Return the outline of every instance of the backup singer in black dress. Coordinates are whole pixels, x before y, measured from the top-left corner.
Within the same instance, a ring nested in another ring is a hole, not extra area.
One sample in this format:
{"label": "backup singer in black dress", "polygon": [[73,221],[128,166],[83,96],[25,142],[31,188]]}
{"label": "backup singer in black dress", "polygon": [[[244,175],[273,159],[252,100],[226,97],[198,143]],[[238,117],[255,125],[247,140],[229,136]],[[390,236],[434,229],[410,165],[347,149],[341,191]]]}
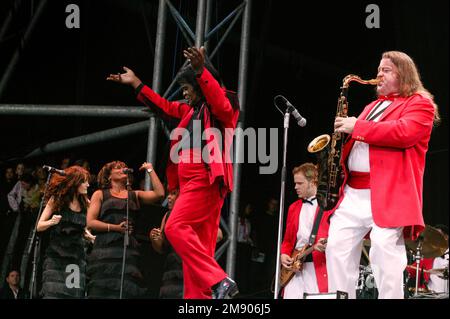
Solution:
{"label": "backup singer in black dress", "polygon": [[140,204],[152,204],[164,198],[164,188],[150,163],[143,163],[140,169],[146,169],[150,176],[154,191],[127,190],[126,183],[127,177],[123,170],[127,165],[119,160],[105,164],[98,175],[98,183],[101,189],[96,191],[91,198],[91,204],[88,211],[87,220],[88,226],[96,232],[96,239],[91,253],[88,258],[88,267],[87,271],[88,281],[87,292],[88,298],[105,298],[112,299],[119,298],[121,280],[124,234],[127,228],[126,213],[127,196],[129,200],[129,214],[128,227],[130,236],[127,250],[124,277],[123,298],[143,298],[146,291],[142,284],[142,274],[138,266],[139,253],[137,240],[132,233],[134,221],[140,208]]}
{"label": "backup singer in black dress", "polygon": [[47,204],[37,225],[37,231],[41,232],[50,229],[50,240],[45,252],[43,264],[43,273],[41,294],[43,298],[49,299],[58,298],[85,298],[85,272],[86,266],[85,239],[93,241],[93,236],[86,230],[86,213],[89,202],[87,196],[89,173],[81,167],[73,166],[65,169],[65,176],[55,174],[50,181],[46,196]]}

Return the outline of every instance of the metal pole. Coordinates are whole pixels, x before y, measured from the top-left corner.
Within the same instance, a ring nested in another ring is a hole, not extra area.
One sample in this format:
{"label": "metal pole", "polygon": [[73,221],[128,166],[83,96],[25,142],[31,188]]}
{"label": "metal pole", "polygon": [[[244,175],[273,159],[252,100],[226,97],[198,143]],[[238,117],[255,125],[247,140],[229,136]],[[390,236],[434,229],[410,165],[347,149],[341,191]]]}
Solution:
{"label": "metal pole", "polygon": [[205,42],[209,41],[213,35],[215,35],[226,23],[232,19],[234,19],[238,14],[242,13],[243,7],[245,7],[246,2],[243,2],[226,17],[219,23],[210,31],[206,31],[205,33],[206,37],[205,38]]}
{"label": "metal pole", "polygon": [[204,42],[205,34],[205,23],[206,19],[205,15],[206,11],[206,0],[198,0],[197,11],[196,27],[195,40],[195,46],[198,47],[202,46]]}
{"label": "metal pole", "polygon": [[169,0],[166,0],[166,3],[176,23],[181,31],[182,31],[183,35],[190,46],[193,44],[193,40],[195,36],[193,32],[190,28],[186,21],[182,18],[180,14],[174,7],[170,2]]}
{"label": "metal pole", "polygon": [[[166,6],[165,0],[160,0],[159,3],[158,16],[158,20],[155,43],[155,53],[152,88],[156,93],[160,94],[161,88],[162,78],[163,60],[165,40],[166,18],[167,7]],[[150,118],[148,134],[147,157],[147,162],[155,164],[157,144],[158,120],[154,117]],[[148,174],[145,174],[145,190],[150,190],[152,187]]]}
{"label": "metal pole", "polygon": [[113,117],[115,118],[119,117],[128,118],[149,118],[153,113],[148,109],[141,107],[113,106],[81,105],[51,105],[29,104],[0,104],[0,115],[13,115],[36,116],[61,116],[68,117],[66,116],[87,117]]}
{"label": "metal pole", "polygon": [[[27,245],[23,253],[21,264],[21,279],[25,280],[25,276],[28,265],[28,261],[32,250],[34,245],[34,250],[32,262],[32,274],[30,280],[29,287],[30,299],[32,299],[37,295],[35,294],[37,285],[36,284],[37,265],[39,257],[40,249],[40,235],[37,234],[37,227],[41,216],[43,211],[46,195],[48,188],[52,175],[52,171],[49,171],[46,182],[44,192],[41,199],[39,209],[28,239]],[[21,282],[21,286],[24,287],[24,282],[25,281]]]}
{"label": "metal pole", "polygon": [[9,12],[7,17],[6,18],[0,31],[0,42],[4,39],[6,32],[8,28],[11,23],[13,17],[17,12],[22,2],[22,0],[16,0],[13,5],[13,7]]}
{"label": "metal pole", "polygon": [[285,198],[286,171],[287,146],[288,140],[288,133],[289,125],[290,113],[287,109],[284,116],[284,122],[283,157],[282,172],[281,176],[280,197],[279,220],[278,228],[277,245],[276,265],[275,282],[274,295],[274,299],[278,299],[278,295],[280,287],[279,281],[280,261],[281,243],[283,223],[284,216]]}
{"label": "metal pole", "polygon": [[236,22],[237,22],[241,15],[243,10],[238,10],[232,21],[225,32],[222,37],[219,41],[210,55],[210,59],[212,59],[218,51],[233,28]]}
{"label": "metal pole", "polygon": [[[208,57],[210,61],[211,61],[227,37],[242,13],[242,7],[246,4],[243,3],[240,5],[222,21],[217,25],[209,32],[205,32],[206,35],[204,40],[207,41],[224,26],[226,21],[229,21],[232,17],[233,19],[225,32],[211,53],[208,53]],[[163,96],[165,97],[169,96],[170,93],[176,83],[176,78],[174,78],[170,85],[166,90]],[[178,93],[180,89],[178,89],[169,97],[169,101]],[[182,69],[188,64],[187,59],[180,69]],[[208,44],[206,41],[204,45],[208,52],[207,46]],[[179,28],[183,30],[181,26]]]}
{"label": "metal pole", "polygon": [[[242,134],[244,126],[244,116],[242,116],[238,122],[237,126],[235,142],[235,154],[233,174],[234,176],[234,182],[233,191],[231,194],[231,201],[229,214],[230,236],[231,243],[230,244],[227,255],[226,271],[229,276],[234,277],[236,252],[237,232],[237,224],[239,203],[241,172],[241,164],[244,154],[241,154],[241,143],[243,143],[243,138]],[[241,112],[244,113],[246,105],[246,94],[248,67],[249,42],[250,34],[251,0],[247,0],[242,22],[240,54],[239,71],[239,82],[238,95],[240,103]]]}
{"label": "metal pole", "polygon": [[61,151],[76,147],[102,142],[108,140],[138,133],[147,129],[148,125],[148,121],[146,120],[144,121],[116,128],[106,130],[73,138],[65,139],[60,141],[54,142],[49,143],[41,147],[37,148],[25,156],[26,159],[43,155],[50,153]]}
{"label": "metal pole", "polygon": [[[211,17],[213,4],[212,3],[213,0],[207,0],[206,7],[206,12],[205,31],[205,35],[209,33],[211,25]],[[209,42],[207,38],[205,36],[205,41],[204,45],[206,52],[209,52]]]}
{"label": "metal pole", "polygon": [[14,70],[19,60],[20,56],[30,37],[34,28],[42,13],[47,2],[47,0],[41,0],[39,6],[34,15],[25,33],[20,42],[19,46],[16,50],[8,65],[7,69],[6,69],[0,82],[0,101],[3,96],[8,82],[13,73]]}

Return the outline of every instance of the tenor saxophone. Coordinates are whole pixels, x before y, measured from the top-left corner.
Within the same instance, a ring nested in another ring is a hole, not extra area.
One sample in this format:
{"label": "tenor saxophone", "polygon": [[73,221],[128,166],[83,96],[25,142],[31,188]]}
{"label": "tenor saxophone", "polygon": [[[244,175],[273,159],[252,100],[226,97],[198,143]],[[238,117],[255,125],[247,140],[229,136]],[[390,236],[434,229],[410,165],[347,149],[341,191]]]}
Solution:
{"label": "tenor saxophone", "polygon": [[[316,195],[319,206],[325,210],[333,209],[337,204],[339,197],[339,191],[344,178],[341,163],[341,159],[345,136],[344,132],[334,132],[331,137],[327,134],[320,135],[311,141],[307,148],[308,152],[316,154],[318,162],[318,186]],[[348,107],[347,97],[349,84],[354,81],[363,84],[376,85],[379,83],[379,79],[362,80],[358,75],[348,74],[343,80],[340,95],[338,99],[336,117],[347,117]]]}

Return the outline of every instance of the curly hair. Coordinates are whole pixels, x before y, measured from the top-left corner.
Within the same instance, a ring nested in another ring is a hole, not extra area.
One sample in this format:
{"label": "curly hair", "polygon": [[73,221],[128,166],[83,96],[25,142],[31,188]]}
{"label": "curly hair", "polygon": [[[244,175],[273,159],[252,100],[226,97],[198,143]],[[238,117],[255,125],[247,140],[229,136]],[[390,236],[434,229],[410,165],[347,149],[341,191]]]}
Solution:
{"label": "curly hair", "polygon": [[53,175],[50,181],[45,200],[47,201],[51,198],[53,198],[53,207],[55,211],[59,211],[64,208],[68,208],[75,196],[77,197],[82,209],[87,209],[88,205],[88,199],[86,194],[79,194],[78,189],[81,184],[89,181],[89,172],[80,166],[72,166],[65,169],[64,171],[67,175],[63,176],[57,174]]}
{"label": "curly hair", "polygon": [[97,179],[98,185],[100,189],[107,189],[111,187],[111,184],[110,177],[112,169],[117,168],[126,168],[127,166],[124,162],[120,161],[113,161],[104,165],[98,174]]}
{"label": "curly hair", "polygon": [[[177,76],[177,82],[181,85],[185,83],[192,85],[194,90],[199,96],[203,96],[203,93],[197,81],[195,72],[190,63],[188,65],[182,68],[179,72]],[[204,66],[218,82],[220,86],[223,86],[223,81],[219,73],[209,61],[206,61]]]}

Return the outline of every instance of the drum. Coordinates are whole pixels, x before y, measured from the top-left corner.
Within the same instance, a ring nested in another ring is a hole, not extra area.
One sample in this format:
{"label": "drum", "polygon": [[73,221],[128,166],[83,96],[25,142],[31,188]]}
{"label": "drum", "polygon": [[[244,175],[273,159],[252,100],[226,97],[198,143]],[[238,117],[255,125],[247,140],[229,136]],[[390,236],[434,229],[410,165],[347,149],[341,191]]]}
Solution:
{"label": "drum", "polygon": [[376,285],[373,273],[370,265],[366,266],[360,266],[360,271],[356,289],[356,299],[377,299],[378,295],[378,291]]}

